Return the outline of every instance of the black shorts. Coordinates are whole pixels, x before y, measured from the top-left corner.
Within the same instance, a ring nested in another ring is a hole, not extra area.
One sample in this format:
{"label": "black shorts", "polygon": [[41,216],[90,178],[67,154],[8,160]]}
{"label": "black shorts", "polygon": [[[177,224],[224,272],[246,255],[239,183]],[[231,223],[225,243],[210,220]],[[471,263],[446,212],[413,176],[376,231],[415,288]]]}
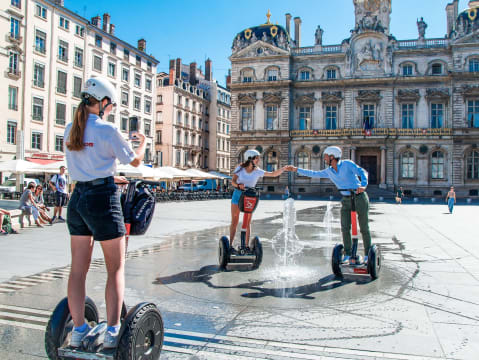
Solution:
{"label": "black shorts", "polygon": [[120,195],[114,182],[113,177],[98,179],[91,182],[77,182],[71,198],[68,204],[67,219],[67,223],[70,235],[86,236],[90,235],[97,241],[109,240],[124,236],[126,232],[120,199]]}
{"label": "black shorts", "polygon": [[68,195],[59,191],[56,191],[55,194],[55,201],[56,207],[63,207],[67,202],[67,197]]}

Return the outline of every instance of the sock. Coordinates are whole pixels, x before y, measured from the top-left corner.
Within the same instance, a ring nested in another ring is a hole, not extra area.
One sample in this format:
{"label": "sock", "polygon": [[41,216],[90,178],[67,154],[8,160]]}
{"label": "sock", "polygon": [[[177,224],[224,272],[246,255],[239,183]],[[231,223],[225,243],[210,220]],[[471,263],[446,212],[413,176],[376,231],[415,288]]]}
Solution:
{"label": "sock", "polygon": [[119,325],[115,325],[117,326],[109,326],[107,327],[107,331],[111,333],[112,334],[117,334],[119,331],[121,326]]}
{"label": "sock", "polygon": [[83,332],[87,329],[87,325],[85,322],[82,326],[78,327],[74,327],[74,330],[78,332]]}

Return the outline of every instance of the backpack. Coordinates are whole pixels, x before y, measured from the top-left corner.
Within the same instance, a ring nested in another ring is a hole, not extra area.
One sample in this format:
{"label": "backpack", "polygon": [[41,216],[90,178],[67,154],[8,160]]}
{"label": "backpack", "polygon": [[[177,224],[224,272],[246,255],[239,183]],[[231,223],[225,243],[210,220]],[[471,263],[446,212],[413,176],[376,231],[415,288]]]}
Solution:
{"label": "backpack", "polygon": [[133,180],[128,185],[126,192],[122,194],[122,206],[125,225],[130,224],[130,228],[129,235],[143,235],[148,229],[153,218],[155,207],[155,196],[150,191],[142,180]]}
{"label": "backpack", "polygon": [[3,222],[1,225],[2,226],[2,230],[6,231],[9,234],[11,234],[13,231],[11,220],[11,217],[8,215],[4,215]]}

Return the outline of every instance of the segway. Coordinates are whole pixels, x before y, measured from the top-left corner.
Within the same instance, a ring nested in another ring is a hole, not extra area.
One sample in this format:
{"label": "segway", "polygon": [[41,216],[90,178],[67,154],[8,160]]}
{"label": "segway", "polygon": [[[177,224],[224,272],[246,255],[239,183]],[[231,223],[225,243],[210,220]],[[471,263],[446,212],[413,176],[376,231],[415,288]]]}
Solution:
{"label": "segway", "polygon": [[262,245],[258,236],[254,237],[252,243],[248,249],[246,246],[246,233],[252,218],[252,215],[256,208],[259,202],[259,198],[260,194],[259,189],[253,188],[245,188],[242,192],[238,205],[241,212],[243,212],[243,221],[241,231],[241,244],[238,250],[237,250],[230,246],[230,242],[227,236],[220,237],[218,255],[220,268],[225,269],[228,264],[251,264],[252,269],[257,269],[260,265],[262,261],[263,255]]}
{"label": "segway", "polygon": [[[68,304],[68,297],[61,300],[54,310],[48,322],[45,337],[45,346],[48,358],[53,360],[68,359],[105,359],[110,360],[159,359],[164,339],[164,327],[161,315],[156,305],[152,303],[144,302],[138,304],[128,311],[124,302],[121,314],[121,325],[117,347],[104,349],[102,344],[107,328],[107,322],[99,322],[99,316],[96,304],[87,296],[85,302],[85,321],[92,328],[83,340],[80,347],[74,348],[70,346],[71,333],[74,327]],[[125,221],[126,233],[126,240],[131,235],[136,235],[145,233],[151,222],[154,211],[154,197],[149,191],[146,185],[157,185],[157,182],[138,180],[131,180],[126,191],[122,196],[122,205]]]}
{"label": "segway", "polygon": [[367,262],[362,261],[362,258],[357,254],[359,237],[358,232],[356,205],[356,191],[350,189],[344,190],[340,189],[339,191],[350,191],[351,207],[351,221],[352,253],[349,263],[343,262],[343,244],[338,244],[334,247],[332,255],[332,271],[336,276],[341,277],[345,274],[354,275],[370,275],[373,280],[379,277],[382,261],[381,253],[377,245],[372,244],[368,252],[368,257]]}

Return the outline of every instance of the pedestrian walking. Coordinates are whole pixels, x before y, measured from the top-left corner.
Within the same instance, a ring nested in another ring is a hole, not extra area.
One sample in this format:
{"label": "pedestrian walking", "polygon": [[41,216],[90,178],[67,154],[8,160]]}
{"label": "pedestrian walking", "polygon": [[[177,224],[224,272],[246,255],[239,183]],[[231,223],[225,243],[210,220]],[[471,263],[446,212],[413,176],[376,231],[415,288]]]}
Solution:
{"label": "pedestrian walking", "polygon": [[288,186],[285,187],[284,195],[284,199],[288,199],[290,196],[290,194]]}
{"label": "pedestrian walking", "polygon": [[446,198],[446,202],[448,205],[449,213],[452,214],[454,206],[456,202],[456,196],[453,185],[452,187],[451,185],[449,192],[447,194]]}
{"label": "pedestrian walking", "polygon": [[398,204],[402,204],[402,200],[404,196],[403,188],[401,187],[400,187],[396,194],[396,203]]}
{"label": "pedestrian walking", "polygon": [[126,244],[125,237],[126,232],[119,193],[115,181],[126,181],[125,177],[115,177],[117,159],[122,163],[138,167],[144,158],[145,148],[145,136],[137,132],[132,132],[132,138],[139,141],[139,145],[135,152],[114,125],[104,120],[116,105],[116,88],[105,78],[95,77],[87,80],[81,94],[82,99],[75,113],[73,122],[67,125],[64,135],[66,142],[66,159],[71,179],[76,182],[67,210],[67,224],[71,239],[72,264],[68,284],[68,304],[74,325],[70,345],[77,348],[90,329],[84,318],[85,300],[85,282],[91,259],[94,241],[99,241],[104,255],[107,273],[106,287],[105,291],[107,322],[107,330],[104,337],[103,348],[113,348],[117,346],[120,327],[120,318],[123,301],[125,284],[124,273]]}
{"label": "pedestrian walking", "polygon": [[68,196],[67,180],[65,174],[65,170],[66,170],[65,166],[60,166],[60,173],[53,176],[50,180],[50,185],[52,190],[55,194],[55,202],[54,215],[51,222],[55,222],[58,215],[58,221],[65,221],[62,215],[62,209],[66,204]]}

